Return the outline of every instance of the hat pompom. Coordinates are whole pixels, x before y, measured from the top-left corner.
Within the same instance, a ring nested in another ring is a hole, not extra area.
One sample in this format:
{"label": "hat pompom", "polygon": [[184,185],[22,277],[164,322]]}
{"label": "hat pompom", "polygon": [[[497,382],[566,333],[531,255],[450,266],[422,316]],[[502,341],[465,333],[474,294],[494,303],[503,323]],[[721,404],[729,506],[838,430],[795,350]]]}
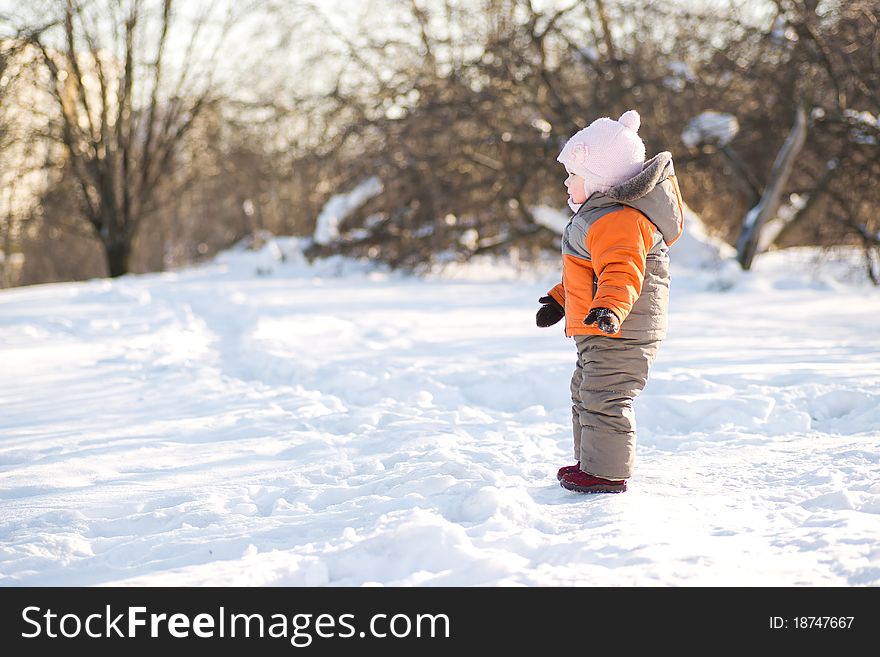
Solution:
{"label": "hat pompom", "polygon": [[622,114],[618,120],[618,122],[627,128],[637,133],[640,126],[640,116],[636,110],[628,110]]}

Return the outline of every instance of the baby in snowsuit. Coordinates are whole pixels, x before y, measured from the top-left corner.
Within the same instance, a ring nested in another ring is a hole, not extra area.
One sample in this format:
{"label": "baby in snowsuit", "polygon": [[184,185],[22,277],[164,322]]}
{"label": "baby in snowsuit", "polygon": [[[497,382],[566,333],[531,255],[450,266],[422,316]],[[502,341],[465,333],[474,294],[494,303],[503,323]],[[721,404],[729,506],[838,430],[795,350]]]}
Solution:
{"label": "baby in snowsuit", "polygon": [[647,383],[648,373],[666,331],[670,279],[668,248],[681,235],[683,223],[682,201],[669,152],[662,152],[645,163],[645,147],[638,134],[640,114],[630,109],[616,121],[601,117],[569,139],[557,159],[566,167],[570,206],[574,213],[562,236],[563,280],[544,297],[536,318],[538,326],[550,326],[564,317],[566,336],[574,337],[579,356],[571,382],[572,414],[575,464],[561,468],[556,476],[564,488],[584,493],[623,492],[633,471],[636,439],[633,401]]}

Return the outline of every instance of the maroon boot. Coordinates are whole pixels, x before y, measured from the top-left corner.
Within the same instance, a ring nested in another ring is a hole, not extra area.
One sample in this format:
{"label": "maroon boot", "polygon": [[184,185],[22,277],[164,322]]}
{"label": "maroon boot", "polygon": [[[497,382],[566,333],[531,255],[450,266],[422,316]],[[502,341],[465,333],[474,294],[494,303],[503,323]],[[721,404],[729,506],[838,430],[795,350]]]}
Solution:
{"label": "maroon boot", "polygon": [[581,471],[580,470],[580,460],[575,465],[565,466],[559,469],[557,473],[557,480],[561,481],[563,477],[567,474]]}
{"label": "maroon boot", "polygon": [[579,470],[574,472],[570,472],[561,476],[560,483],[563,488],[574,491],[584,493],[617,493],[626,491],[627,487],[626,480],[611,480],[595,476]]}

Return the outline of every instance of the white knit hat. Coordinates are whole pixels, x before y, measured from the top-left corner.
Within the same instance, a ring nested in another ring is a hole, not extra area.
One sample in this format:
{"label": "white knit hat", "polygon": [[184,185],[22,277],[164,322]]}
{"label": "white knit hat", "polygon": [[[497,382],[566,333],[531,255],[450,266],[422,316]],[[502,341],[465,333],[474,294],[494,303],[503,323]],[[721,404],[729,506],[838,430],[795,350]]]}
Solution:
{"label": "white knit hat", "polygon": [[573,173],[583,177],[585,192],[588,198],[594,192],[604,192],[641,172],[645,157],[645,146],[637,133],[640,126],[640,115],[634,110],[628,110],[616,121],[606,117],[597,119],[585,128],[579,131],[568,140],[557,159]]}

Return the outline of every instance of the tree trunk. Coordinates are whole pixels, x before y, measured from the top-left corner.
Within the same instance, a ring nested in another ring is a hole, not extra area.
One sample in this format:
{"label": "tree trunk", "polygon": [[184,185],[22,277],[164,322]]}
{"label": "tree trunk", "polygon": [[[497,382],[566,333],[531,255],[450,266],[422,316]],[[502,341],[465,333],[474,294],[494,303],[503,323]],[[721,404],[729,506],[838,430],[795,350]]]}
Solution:
{"label": "tree trunk", "polygon": [[130,249],[128,245],[124,243],[110,243],[104,242],[105,254],[109,275],[112,278],[118,277],[128,273],[128,262],[130,253]]}
{"label": "tree trunk", "polygon": [[751,208],[744,218],[741,232],[737,242],[737,259],[745,271],[750,269],[757,250],[761,229],[767,221],[775,216],[781,203],[782,193],[790,177],[796,159],[805,142],[806,134],[806,114],[803,108],[799,106],[796,113],[795,123],[778,153],[770,174],[769,180],[758,204]]}
{"label": "tree trunk", "polygon": [[12,251],[8,247],[8,242],[7,223],[4,221],[0,221],[0,289],[4,289],[12,286],[11,281],[11,277],[8,272],[9,270],[9,261],[8,254]]}

